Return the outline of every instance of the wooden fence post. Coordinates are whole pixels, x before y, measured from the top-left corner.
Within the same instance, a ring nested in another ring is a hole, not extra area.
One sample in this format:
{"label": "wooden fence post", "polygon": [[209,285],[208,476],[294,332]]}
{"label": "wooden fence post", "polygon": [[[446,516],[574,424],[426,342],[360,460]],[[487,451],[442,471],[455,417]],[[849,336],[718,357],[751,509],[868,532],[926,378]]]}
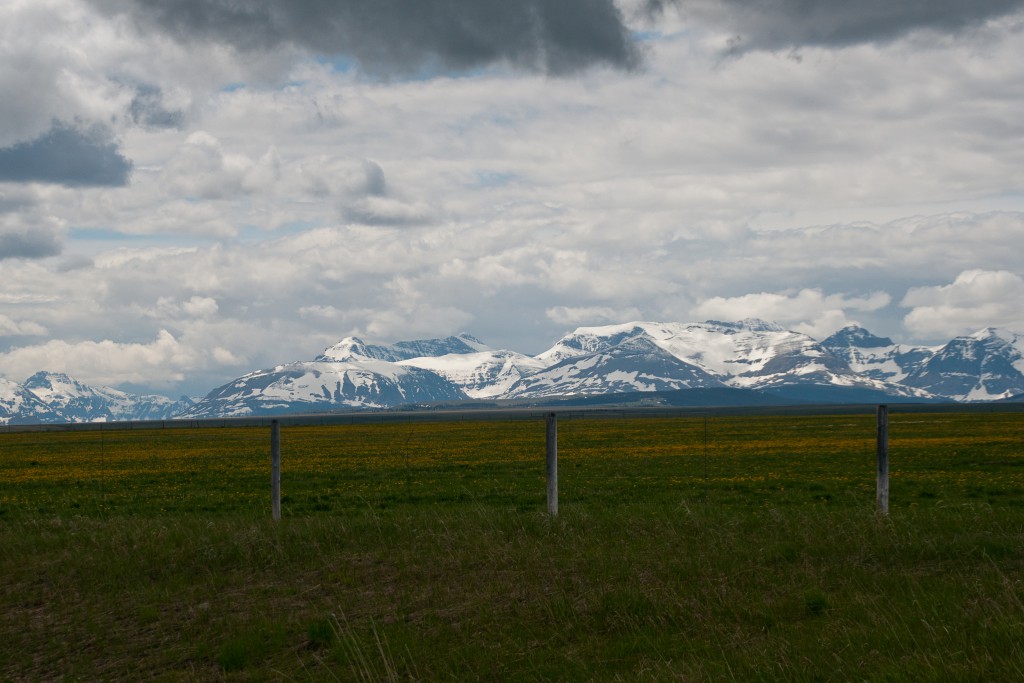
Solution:
{"label": "wooden fence post", "polygon": [[278,420],[271,420],[271,485],[272,507],[272,520],[279,521],[281,517],[280,474],[281,455],[280,438],[280,424]]}
{"label": "wooden fence post", "polygon": [[889,507],[888,449],[888,409],[886,405],[877,405],[877,476],[876,495],[878,512],[888,515]]}
{"label": "wooden fence post", "polygon": [[548,513],[552,516],[557,516],[558,512],[557,453],[557,416],[554,412],[546,414],[546,462],[547,484],[547,499]]}

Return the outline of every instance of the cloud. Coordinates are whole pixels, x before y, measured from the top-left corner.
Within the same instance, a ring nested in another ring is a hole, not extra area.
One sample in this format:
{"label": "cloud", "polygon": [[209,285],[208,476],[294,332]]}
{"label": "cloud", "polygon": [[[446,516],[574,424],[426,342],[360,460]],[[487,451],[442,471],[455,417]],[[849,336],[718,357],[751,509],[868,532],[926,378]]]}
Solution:
{"label": "cloud", "polygon": [[42,0],[31,3],[0,2],[0,90],[4,95],[0,100],[0,148],[39,137],[48,129],[52,120],[71,114],[78,115],[87,109],[75,78],[81,73],[75,58],[83,53],[67,45],[73,42],[71,26],[82,19],[70,3],[57,0]]}
{"label": "cloud", "polygon": [[45,137],[56,120],[83,130],[89,123],[116,128],[119,136],[141,129],[153,133],[185,126],[186,111],[192,115],[209,96],[225,84],[261,74],[277,78],[295,63],[294,50],[288,56],[247,54],[243,63],[235,52],[219,44],[181,44],[162,34],[144,33],[127,16],[113,17],[102,13],[86,0],[35,0],[31,2],[0,2],[0,93],[0,149]]}
{"label": "cloud", "polygon": [[601,323],[618,323],[630,320],[634,320],[640,317],[640,311],[635,308],[619,309],[601,306],[582,306],[578,307],[562,306],[557,306],[546,309],[545,314],[547,318],[559,325],[573,326],[586,325],[593,325]]}
{"label": "cloud", "polygon": [[182,197],[212,199],[232,198],[237,195],[271,191],[280,176],[280,161],[274,148],[268,149],[260,158],[255,160],[244,154],[227,151],[219,139],[204,131],[190,133],[163,170],[164,182],[169,189]]}
{"label": "cloud", "polygon": [[201,320],[209,320],[215,317],[219,309],[216,299],[206,296],[193,296],[186,300],[180,300],[170,296],[161,296],[150,305],[145,305],[134,303],[128,307],[133,313],[159,321],[165,325],[173,323],[179,324],[190,319]]}
{"label": "cloud", "polygon": [[35,182],[59,184],[70,187],[105,186],[123,186],[128,184],[133,163],[122,155],[113,139],[110,130],[97,124],[83,130],[55,121],[48,133],[30,141],[17,143],[12,146],[0,149],[0,182]]}
{"label": "cloud", "polygon": [[[1018,271],[1019,263],[1014,246],[1024,239],[1024,214],[1017,212],[990,212],[982,214],[964,213],[919,216],[878,224],[865,222],[782,230],[756,231],[742,237],[727,248],[720,248],[691,267],[693,287],[700,298],[716,296],[734,296],[763,289],[763,282],[774,282],[774,291],[787,292],[817,287],[826,292],[857,292],[886,291],[898,300],[908,289],[925,283],[950,282],[960,273],[984,264],[988,270]],[[859,322],[879,333],[899,334],[902,314],[892,307],[871,315],[862,311]]]}
{"label": "cloud", "polygon": [[[38,0],[0,4],[0,91],[19,95],[0,99],[0,149],[44,138],[55,119],[81,130],[102,121],[117,153],[134,163],[130,185],[82,189],[58,183],[0,183],[0,246],[4,280],[0,310],[18,328],[30,321],[49,331],[44,339],[150,346],[164,328],[182,348],[175,370],[155,370],[155,382],[177,371],[196,393],[248,370],[314,354],[347,334],[370,334],[378,341],[470,331],[496,346],[536,352],[574,326],[636,319],[665,320],[762,315],[819,336],[853,320],[895,338],[908,308],[873,306],[921,285],[947,285],[971,268],[1022,274],[1017,247],[1024,238],[1024,151],[1021,111],[1024,44],[1012,20],[989,21],[965,40],[922,33],[894,43],[883,37],[838,51],[807,47],[802,64],[762,49],[722,61],[724,37],[743,32],[741,47],[822,43],[787,1],[737,3],[688,2],[647,27],[631,11],[645,0],[614,0],[645,46],[643,70],[618,70],[627,60],[576,51],[598,68],[575,72],[547,51],[548,38],[524,39],[512,22],[486,24],[480,34],[513,28],[472,59],[441,52],[464,17],[469,34],[487,12],[536,16],[535,27],[547,25],[542,12],[573,10],[568,29],[588,32],[592,20],[621,32],[622,18],[583,10],[610,3],[472,0],[286,2],[266,0]],[[807,13],[882,11],[869,3],[807,3]],[[363,24],[344,24],[357,8],[368,12]],[[776,43],[767,34],[776,20],[784,23]],[[432,39],[406,41],[419,30]]]}
{"label": "cloud", "polygon": [[212,318],[218,312],[218,305],[215,299],[210,297],[194,296],[187,301],[182,303],[181,307],[183,312],[191,316],[198,318]]}
{"label": "cloud", "polygon": [[739,320],[747,318],[758,318],[779,323],[818,339],[822,339],[843,326],[856,322],[847,317],[847,311],[872,312],[888,306],[892,299],[886,292],[877,292],[860,297],[841,294],[825,295],[820,289],[806,288],[799,291],[778,293],[768,292],[753,293],[735,297],[712,297],[695,306],[691,314],[699,318],[714,318],[726,320]]}
{"label": "cloud", "polygon": [[0,337],[19,336],[39,336],[46,335],[48,332],[46,328],[39,324],[31,321],[16,321],[5,315],[0,314]]}
{"label": "cloud", "polygon": [[432,222],[436,217],[434,209],[425,202],[407,200],[396,196],[391,192],[384,172],[380,165],[370,160],[364,160],[362,166],[363,179],[347,192],[350,198],[339,207],[342,220],[348,223],[377,226],[401,227],[422,225]]}
{"label": "cloud", "polygon": [[356,200],[346,206],[342,207],[341,216],[345,222],[373,226],[383,226],[398,227],[422,225],[431,222],[435,218],[433,210],[429,205],[421,202],[408,202],[392,198],[371,196]]}
{"label": "cloud", "polygon": [[365,177],[365,184],[361,189],[366,195],[375,196],[385,196],[389,193],[386,178],[383,170],[380,165],[375,162],[368,160],[364,160],[363,165],[363,169]]}
{"label": "cloud", "polygon": [[52,340],[42,344],[17,348],[0,355],[0,361],[10,377],[26,377],[41,369],[69,373],[89,383],[112,385],[127,383],[160,383],[182,381],[185,372],[200,367],[202,354],[181,344],[171,333],[161,329],[156,339],[148,343],[122,343],[109,340],[72,342]]}
{"label": "cloud", "polygon": [[390,310],[382,310],[371,313],[371,318],[364,328],[366,336],[372,339],[395,340],[439,335],[438,330],[457,331],[465,329],[466,324],[474,318],[471,314],[455,306],[425,304],[413,307],[396,306]]}
{"label": "cloud", "polygon": [[987,326],[1003,327],[1016,331],[1024,331],[1024,309],[1020,306],[1024,298],[1024,277],[1005,270],[994,271],[974,269],[961,272],[951,284],[911,288],[901,302],[902,306],[913,309],[904,317],[904,326],[916,334],[941,339],[972,332]]}
{"label": "cloud", "polygon": [[331,305],[314,305],[310,306],[303,306],[299,308],[298,313],[303,318],[313,319],[319,321],[331,322],[340,320],[344,317],[345,312]]}
{"label": "cloud", "polygon": [[45,214],[44,210],[28,197],[13,198],[9,206],[5,206],[4,198],[0,194],[0,260],[16,258],[23,259],[40,259],[60,254],[63,249],[64,226],[61,220]]}
{"label": "cloud", "polygon": [[55,230],[42,227],[31,229],[5,227],[0,221],[0,260],[15,258],[38,259],[57,255],[61,253],[63,246],[60,234]]}
{"label": "cloud", "polygon": [[184,121],[184,113],[179,110],[172,110],[165,108],[162,91],[159,87],[151,85],[139,85],[128,109],[129,116],[134,123],[150,128],[161,129],[179,129],[183,127]]}
{"label": "cloud", "polygon": [[245,51],[260,51],[291,44],[322,55],[350,57],[370,72],[385,74],[416,74],[428,70],[468,70],[503,63],[527,70],[561,75],[599,64],[630,69],[640,62],[640,53],[613,0],[349,0],[258,0],[242,3],[231,0],[92,0],[93,4],[109,12],[128,12],[140,22],[156,27],[182,41],[210,40],[225,43]]}
{"label": "cloud", "polygon": [[678,9],[684,17],[696,23],[714,26],[733,35],[729,45],[734,52],[762,49],[775,50],[807,46],[840,47],[866,43],[884,44],[916,31],[924,30],[948,34],[955,34],[1024,9],[1023,0],[949,0],[939,3],[916,0],[862,0],[854,3],[844,0],[774,0],[763,2],[744,0],[648,0],[648,17],[659,17],[669,5]]}

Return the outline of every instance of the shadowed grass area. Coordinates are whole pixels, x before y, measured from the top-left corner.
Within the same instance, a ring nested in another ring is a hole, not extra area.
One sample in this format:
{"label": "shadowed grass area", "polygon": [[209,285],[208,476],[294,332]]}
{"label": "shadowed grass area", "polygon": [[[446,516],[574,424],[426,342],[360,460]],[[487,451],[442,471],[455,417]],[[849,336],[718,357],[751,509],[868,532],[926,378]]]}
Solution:
{"label": "shadowed grass area", "polygon": [[[100,496],[77,457],[95,447],[92,433],[76,433],[75,445],[46,446],[47,435],[4,435],[0,548],[0,679],[163,680],[1008,680],[1024,678],[1024,511],[1019,481],[1023,421],[1017,416],[897,416],[892,422],[892,515],[874,514],[873,421],[865,417],[754,418],[711,420],[705,461],[704,420],[562,421],[560,427],[560,517],[544,515],[543,424],[499,423],[284,430],[283,522],[269,522],[267,435],[238,430],[105,433],[103,462],[122,479],[105,478]],[[211,510],[194,510],[196,500],[207,500]]]}

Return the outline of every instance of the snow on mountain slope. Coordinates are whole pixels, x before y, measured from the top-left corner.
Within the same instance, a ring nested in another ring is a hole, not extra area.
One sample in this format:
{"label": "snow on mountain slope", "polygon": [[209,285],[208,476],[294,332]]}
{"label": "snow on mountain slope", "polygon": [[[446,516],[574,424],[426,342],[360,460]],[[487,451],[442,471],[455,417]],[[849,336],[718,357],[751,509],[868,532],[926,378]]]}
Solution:
{"label": "snow on mountain slope", "polygon": [[972,335],[957,337],[939,349],[903,380],[903,384],[962,401],[988,401],[1011,397],[1024,392],[1024,335],[991,327],[980,330]]}
{"label": "snow on mountain slope", "polygon": [[469,397],[475,399],[499,397],[505,395],[511,387],[524,378],[532,375],[546,368],[546,364],[535,358],[511,351],[501,350],[488,350],[471,353],[453,353],[440,356],[421,357],[400,361],[400,365],[415,367],[431,371],[460,387]]}
{"label": "snow on mountain slope", "polygon": [[10,380],[0,378],[0,424],[18,424],[56,422],[64,421],[64,416],[58,411],[52,409],[34,394],[19,384]]}
{"label": "snow on mountain slope", "polygon": [[[680,329],[665,328],[671,334],[658,338],[659,344],[674,355],[699,365],[714,374],[732,379],[741,376],[754,377],[761,373],[774,362],[778,369],[778,358],[800,354],[816,359],[826,356],[814,340],[802,334],[786,330],[777,325],[756,319],[749,319],[737,323],[713,321],[683,325]],[[753,386],[756,381],[732,381],[735,386]]]}
{"label": "snow on mountain slope", "polygon": [[865,329],[855,325],[850,325],[834,333],[822,342],[822,346],[847,362],[853,371],[870,378],[888,382],[900,382],[936,353],[939,347],[918,347],[894,343],[891,339],[874,335]]}
{"label": "snow on mountain slope", "polygon": [[382,360],[431,371],[461,388],[470,398],[489,398],[502,395],[516,381],[547,366],[533,357],[511,351],[493,349],[470,335],[463,334],[440,339],[401,341],[391,345],[370,345],[355,337],[349,337],[324,351],[317,359],[321,361],[344,361],[359,362],[372,359]]}
{"label": "snow on mountain slope", "polygon": [[40,371],[28,378],[23,386],[49,406],[63,413],[69,421],[106,421],[112,419],[109,401],[99,396],[94,389],[62,373]]}
{"label": "snow on mountain slope", "polygon": [[[590,343],[600,339],[599,335],[588,333],[580,347],[589,346],[598,350],[582,355],[566,356],[554,365],[521,379],[508,389],[506,396],[514,398],[535,398],[559,396],[662,391],[723,386],[719,380],[698,366],[675,357],[652,341],[642,330],[635,336],[622,339],[620,330],[616,329],[608,337],[618,342],[610,347],[603,343]],[[557,354],[547,354],[549,359]]]}
{"label": "snow on mountain slope", "polygon": [[610,326],[581,328],[561,339],[549,350],[537,356],[541,360],[558,362],[584,354],[610,350],[625,340],[643,337],[678,359],[695,366],[732,386],[752,388],[781,381],[784,377],[805,379],[811,375],[819,379],[825,378],[852,381],[852,373],[846,365],[809,337],[760,320],[753,319],[737,323],[710,321],[702,323],[672,323],[638,322]]}
{"label": "snow on mountain slope", "polygon": [[379,345],[367,344],[357,337],[348,337],[324,351],[315,361],[347,361],[372,359],[395,362],[421,357],[434,357],[455,354],[466,354],[493,350],[479,340],[467,334],[439,339],[429,339],[406,341],[401,341],[391,345]]}
{"label": "snow on mountain slope", "polygon": [[138,396],[107,387],[92,387],[61,373],[38,372],[23,385],[0,380],[0,423],[15,423],[204,417],[390,407],[468,399],[525,399],[622,393],[732,388],[771,392],[790,401],[853,402],[894,399],[927,400],[940,396],[962,401],[991,401],[1024,394],[1024,338],[1019,334],[990,327],[937,348],[901,346],[853,325],[838,331],[823,342],[760,320],[750,319],[736,323],[716,321],[689,323],[630,322],[619,325],[579,328],[536,357],[491,348],[469,335],[375,345],[350,336],[329,348],[314,361],[292,363],[250,373],[216,389],[186,411],[189,401],[176,402],[161,396]]}
{"label": "snow on mountain slope", "polygon": [[41,371],[28,378],[23,386],[54,410],[60,412],[69,422],[83,422],[161,419],[170,419],[190,406],[192,401],[183,398],[178,401],[159,395],[136,395],[108,387],[92,387],[64,373]]}
{"label": "snow on mountain slope", "polygon": [[[817,346],[815,341],[805,335],[788,331],[776,325],[753,319],[737,323],[710,321],[699,323],[679,323],[635,322],[618,325],[580,328],[560,340],[549,350],[539,355],[539,359],[554,363],[572,357],[612,348],[627,339],[644,336],[672,355],[702,368],[707,372],[718,376],[731,377],[746,373],[757,372],[780,353],[790,354],[795,349]],[[819,350],[815,350],[817,356],[825,355]]]}
{"label": "snow on mountain slope", "polygon": [[465,393],[440,376],[419,368],[402,366],[388,361],[365,359],[356,361],[313,361],[292,363],[250,373],[214,390],[185,413],[184,417],[196,417],[274,414],[298,410],[309,411],[336,410],[340,408],[382,408],[408,404],[466,399]]}
{"label": "snow on mountain slope", "polygon": [[543,360],[561,362],[590,353],[601,352],[612,353],[625,340],[646,339],[678,360],[697,367],[726,386],[755,390],[799,386],[835,386],[907,397],[931,398],[926,391],[863,376],[853,371],[848,364],[810,337],[758,319],[749,319],[737,323],[714,321],[691,323],[636,322],[609,326],[580,328],[560,340],[552,348],[537,357]]}

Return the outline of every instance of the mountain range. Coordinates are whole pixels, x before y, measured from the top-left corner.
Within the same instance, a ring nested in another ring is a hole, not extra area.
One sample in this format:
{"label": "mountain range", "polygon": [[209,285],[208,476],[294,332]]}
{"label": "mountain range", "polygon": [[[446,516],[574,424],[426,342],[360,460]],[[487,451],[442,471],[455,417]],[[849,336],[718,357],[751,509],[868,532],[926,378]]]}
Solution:
{"label": "mountain range", "polygon": [[175,400],[159,395],[137,395],[106,387],[93,388],[63,373],[41,371],[34,374],[21,384],[0,377],[0,424],[18,424],[84,422],[105,422],[135,420],[162,420],[175,418],[190,409],[194,401],[186,397]]}
{"label": "mountain range", "polygon": [[489,346],[469,335],[378,345],[349,336],[309,361],[297,361],[251,372],[217,388],[200,400],[131,395],[111,388],[92,388],[63,374],[39,372],[22,385],[0,379],[0,423],[65,422],[214,417],[408,407],[469,402],[512,402],[518,405],[538,405],[624,402],[671,405],[736,405],[1014,400],[1024,394],[1024,335],[990,327],[935,347],[905,346],[856,326],[845,327],[822,341],[763,320],[751,319],[738,322],[707,321],[698,323],[638,322],[576,329],[536,357]]}

